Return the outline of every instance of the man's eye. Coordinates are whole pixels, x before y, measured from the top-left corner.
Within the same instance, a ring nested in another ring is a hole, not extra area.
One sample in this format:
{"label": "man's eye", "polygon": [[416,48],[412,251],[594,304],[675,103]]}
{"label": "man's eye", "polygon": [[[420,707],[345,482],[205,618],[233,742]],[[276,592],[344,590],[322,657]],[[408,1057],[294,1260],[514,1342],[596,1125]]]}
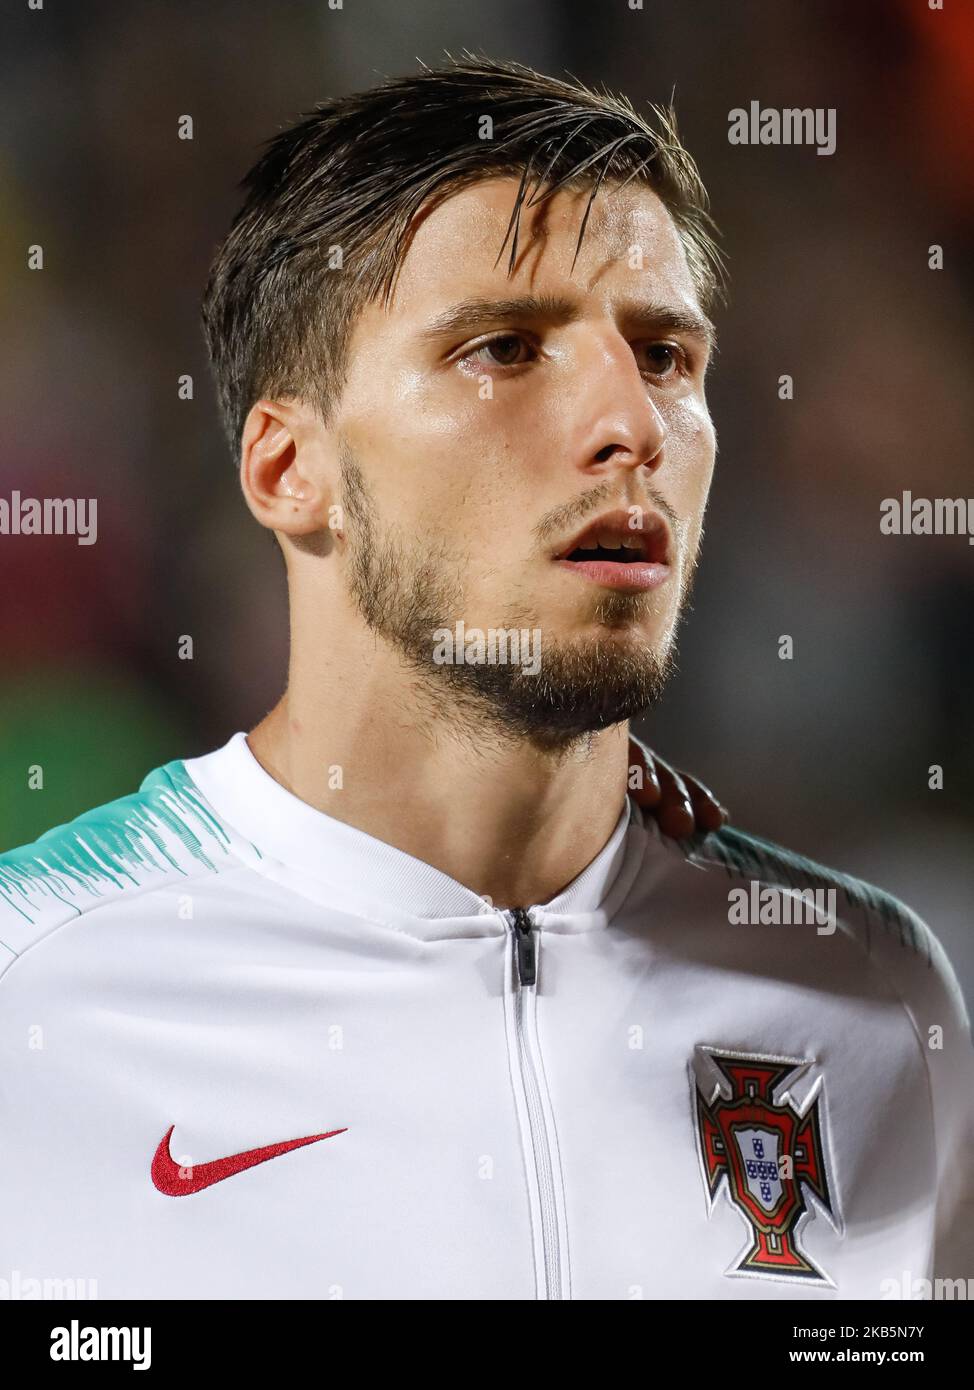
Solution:
{"label": "man's eye", "polygon": [[642,369],[660,377],[668,377],[678,373],[684,361],[683,351],[677,345],[666,343],[648,343],[637,350],[637,356],[642,360]]}
{"label": "man's eye", "polygon": [[505,334],[485,341],[464,355],[464,360],[478,362],[484,365],[506,366],[519,365],[531,359],[528,355],[534,350],[524,337],[517,334]]}

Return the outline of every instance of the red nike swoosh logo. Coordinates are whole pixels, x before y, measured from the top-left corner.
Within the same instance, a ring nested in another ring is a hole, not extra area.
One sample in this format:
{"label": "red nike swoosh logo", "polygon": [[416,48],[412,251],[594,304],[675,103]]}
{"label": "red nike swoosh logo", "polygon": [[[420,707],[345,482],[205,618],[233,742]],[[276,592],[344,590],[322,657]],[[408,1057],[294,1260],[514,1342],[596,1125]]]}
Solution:
{"label": "red nike swoosh logo", "polygon": [[171,1155],[169,1146],[174,1124],[160,1142],[153,1159],[151,1173],[153,1184],[163,1194],[175,1197],[194,1194],[214,1184],[249,1168],[297,1148],[346,1132],[345,1128],[261,1147],[190,1167],[178,1164]]}

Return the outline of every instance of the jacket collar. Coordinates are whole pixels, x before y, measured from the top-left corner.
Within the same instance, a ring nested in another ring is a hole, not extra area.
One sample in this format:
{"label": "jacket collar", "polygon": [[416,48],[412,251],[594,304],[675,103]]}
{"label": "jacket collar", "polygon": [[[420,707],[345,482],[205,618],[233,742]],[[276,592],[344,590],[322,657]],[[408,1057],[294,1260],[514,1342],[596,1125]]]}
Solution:
{"label": "jacket collar", "polygon": [[[403,929],[426,940],[448,935],[487,935],[506,929],[498,912],[478,894],[440,870],[309,805],[281,785],[258,763],[242,730],[216,751],[184,762],[185,769],[221,821],[255,847],[259,856],[253,864],[272,877],[280,877],[279,866],[313,889],[314,896],[334,907]],[[627,798],[615,827],[603,849],[577,878],[545,905],[530,905],[535,923],[552,931],[576,931],[604,925],[633,883],[647,843],[639,809]]]}

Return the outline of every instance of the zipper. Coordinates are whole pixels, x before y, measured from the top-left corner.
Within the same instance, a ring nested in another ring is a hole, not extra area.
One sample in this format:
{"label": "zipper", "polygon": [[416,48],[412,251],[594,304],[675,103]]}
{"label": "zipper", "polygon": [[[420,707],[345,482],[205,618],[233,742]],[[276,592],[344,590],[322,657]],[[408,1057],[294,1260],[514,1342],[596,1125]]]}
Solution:
{"label": "zipper", "polygon": [[533,933],[533,926],[528,911],[522,908],[514,908],[511,913],[511,921],[515,936],[515,941],[518,981],[521,986],[536,985],[536,938]]}
{"label": "zipper", "polygon": [[531,920],[529,909],[515,908],[506,913],[513,934],[515,958],[514,1025],[518,1066],[528,1121],[530,1144],[534,1162],[539,1204],[543,1280],[536,1260],[540,1299],[562,1299],[563,1243],[560,1232],[556,1169],[536,1058],[540,1059],[536,1025],[538,934]]}

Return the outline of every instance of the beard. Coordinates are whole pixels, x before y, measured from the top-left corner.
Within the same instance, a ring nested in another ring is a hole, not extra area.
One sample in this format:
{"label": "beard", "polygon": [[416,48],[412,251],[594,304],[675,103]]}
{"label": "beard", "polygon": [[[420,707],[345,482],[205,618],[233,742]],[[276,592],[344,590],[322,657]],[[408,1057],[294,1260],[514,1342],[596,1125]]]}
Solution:
{"label": "beard", "polygon": [[[625,634],[632,622],[645,615],[645,594],[612,590],[601,597],[593,614],[599,632],[572,640],[543,638],[543,659],[536,675],[526,672],[521,663],[455,662],[438,665],[433,659],[435,632],[453,628],[465,607],[462,557],[450,551],[444,537],[429,537],[421,548],[397,526],[383,524],[360,467],[346,446],[341,455],[342,504],[346,523],[350,593],[369,628],[392,645],[419,680],[420,689],[436,713],[469,718],[477,728],[528,741],[542,750],[566,749],[590,734],[632,718],[657,703],[674,668],[672,636],[659,647]],[[496,627],[518,631],[540,631],[543,626],[537,614],[527,606],[511,605]],[[692,565],[681,592],[681,610],[689,594]]]}

